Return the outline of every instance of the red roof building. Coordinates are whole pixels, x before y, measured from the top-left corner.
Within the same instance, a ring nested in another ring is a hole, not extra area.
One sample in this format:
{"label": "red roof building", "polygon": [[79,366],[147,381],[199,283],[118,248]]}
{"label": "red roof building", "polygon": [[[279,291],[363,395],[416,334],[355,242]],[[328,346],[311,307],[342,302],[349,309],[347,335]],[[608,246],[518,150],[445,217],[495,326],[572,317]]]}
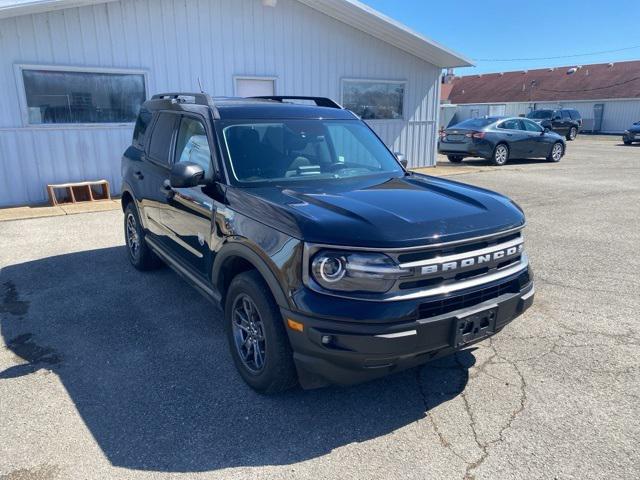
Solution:
{"label": "red roof building", "polygon": [[[459,121],[465,118],[493,114],[520,115],[537,108],[576,108],[586,121],[585,128],[597,131],[619,133],[636,121],[640,121],[640,60],[609,63],[571,66],[455,77],[450,82],[450,91],[443,86],[442,93],[447,93],[445,102],[459,105],[454,121]],[[602,118],[596,112],[600,107],[594,108],[596,104],[604,104]]]}

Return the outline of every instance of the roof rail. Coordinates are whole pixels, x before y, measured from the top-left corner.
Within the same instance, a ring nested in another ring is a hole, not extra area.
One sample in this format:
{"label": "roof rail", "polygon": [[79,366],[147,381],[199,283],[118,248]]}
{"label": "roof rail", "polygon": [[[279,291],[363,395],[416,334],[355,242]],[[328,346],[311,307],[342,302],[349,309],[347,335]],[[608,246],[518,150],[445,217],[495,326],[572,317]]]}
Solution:
{"label": "roof rail", "polygon": [[302,96],[255,96],[253,97],[249,97],[247,98],[262,99],[271,100],[280,102],[284,103],[288,100],[307,100],[315,102],[316,106],[332,108],[343,109],[343,107],[334,101],[328,98],[324,97]]}
{"label": "roof rail", "polygon": [[[211,106],[213,105],[212,99],[208,94],[204,93],[184,93],[173,92],[171,93],[163,93],[157,94],[152,96],[152,100],[167,100],[174,101],[180,103],[192,103],[200,105]],[[193,101],[189,100],[193,97]]]}

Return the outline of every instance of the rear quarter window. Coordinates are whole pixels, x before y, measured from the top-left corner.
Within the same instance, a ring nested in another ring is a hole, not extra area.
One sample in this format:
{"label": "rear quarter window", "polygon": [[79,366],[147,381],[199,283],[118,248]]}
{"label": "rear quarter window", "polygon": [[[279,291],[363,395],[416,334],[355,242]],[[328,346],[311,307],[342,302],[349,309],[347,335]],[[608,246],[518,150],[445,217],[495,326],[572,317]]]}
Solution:
{"label": "rear quarter window", "polygon": [[569,111],[570,117],[574,120],[580,120],[581,118],[581,116],[579,112],[575,110],[571,110]]}
{"label": "rear quarter window", "polygon": [[173,137],[174,129],[176,122],[177,116],[169,113],[160,113],[153,129],[149,146],[149,157],[157,163],[169,165],[171,162],[170,150]]}
{"label": "rear quarter window", "polygon": [[133,134],[132,144],[137,147],[143,149],[144,147],[146,135],[147,130],[151,122],[152,116],[151,112],[147,110],[141,110],[137,118]]}

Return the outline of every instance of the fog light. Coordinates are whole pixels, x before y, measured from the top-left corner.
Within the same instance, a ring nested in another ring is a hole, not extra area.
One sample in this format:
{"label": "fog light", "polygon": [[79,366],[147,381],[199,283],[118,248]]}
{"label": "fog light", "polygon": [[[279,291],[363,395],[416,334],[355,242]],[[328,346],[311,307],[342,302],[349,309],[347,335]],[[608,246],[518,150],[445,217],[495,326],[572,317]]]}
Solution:
{"label": "fog light", "polygon": [[332,336],[328,335],[323,335],[321,338],[321,343],[324,345],[329,345],[332,341]]}

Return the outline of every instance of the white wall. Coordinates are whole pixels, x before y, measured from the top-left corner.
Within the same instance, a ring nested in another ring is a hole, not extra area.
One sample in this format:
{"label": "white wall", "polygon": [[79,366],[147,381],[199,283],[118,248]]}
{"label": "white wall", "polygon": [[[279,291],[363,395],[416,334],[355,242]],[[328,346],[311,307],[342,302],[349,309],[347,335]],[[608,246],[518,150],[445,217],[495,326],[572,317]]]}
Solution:
{"label": "white wall", "polygon": [[[530,103],[524,102],[506,103],[505,116],[516,116],[527,113],[534,107],[539,109],[571,108],[579,111],[584,121],[584,130],[590,130],[594,126],[594,105],[600,103],[604,104],[603,121],[601,129],[601,133],[621,133],[635,122],[640,121],[640,98],[631,100],[602,100],[547,102]],[[476,113],[480,116],[489,115],[490,104],[459,104],[453,122],[457,123],[471,117]]]}
{"label": "white wall", "polygon": [[263,7],[261,0],[122,0],[109,3],[0,20],[0,200],[0,206],[44,201],[46,183],[101,178],[109,179],[116,194],[120,187],[119,158],[130,141],[132,126],[59,127],[52,128],[22,125],[14,67],[17,63],[146,69],[148,73],[148,95],[162,91],[197,90],[199,75],[205,90],[214,95],[234,95],[234,76],[250,75],[276,77],[276,94],[327,96],[341,101],[341,78],[406,80],[405,120],[371,121],[372,127],[394,151],[403,151],[413,166],[431,165],[434,159],[440,69],[394,47],[293,0],[279,0],[276,8]]}

